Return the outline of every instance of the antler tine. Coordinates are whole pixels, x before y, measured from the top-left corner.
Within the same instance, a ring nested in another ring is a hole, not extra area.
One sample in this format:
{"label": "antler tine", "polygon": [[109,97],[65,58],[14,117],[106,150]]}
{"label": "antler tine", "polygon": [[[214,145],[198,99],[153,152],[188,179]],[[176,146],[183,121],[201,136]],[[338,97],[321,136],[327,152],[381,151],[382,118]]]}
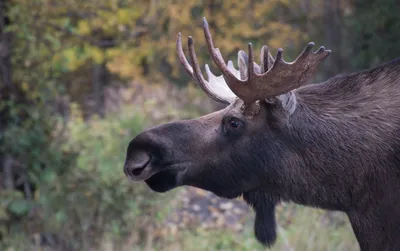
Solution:
{"label": "antler tine", "polygon": [[[249,59],[247,55],[244,51],[240,50],[238,53],[238,63],[240,75],[240,79],[243,80],[247,80],[248,76],[248,63]],[[254,72],[259,73],[257,74],[262,74],[261,66],[256,63],[253,61]]]}
{"label": "antler tine", "polygon": [[244,51],[240,50],[238,53],[238,64],[240,75],[240,79],[244,80],[247,79],[247,67],[248,57],[246,53]]}
{"label": "antler tine", "polygon": [[280,47],[277,51],[277,52],[273,66],[273,68],[278,67],[280,66],[278,65],[284,65],[286,63],[283,59],[283,49],[281,48]]}
{"label": "antler tine", "polygon": [[255,77],[254,64],[253,52],[253,48],[251,43],[249,43],[248,46],[249,53],[248,60],[248,81],[251,82],[251,80]]}
{"label": "antler tine", "polygon": [[240,93],[238,91],[238,86],[239,86],[245,82],[243,81],[242,81],[234,76],[234,74],[229,70],[221,53],[219,49],[214,47],[214,45],[211,34],[210,35],[209,27],[208,23],[205,17],[203,17],[203,28],[206,41],[209,51],[213,60],[217,66],[221,71],[225,79],[227,84],[232,91],[239,97],[240,97]]}
{"label": "antler tine", "polygon": [[[210,83],[204,79],[195,53],[193,40],[191,36],[188,39],[189,55],[193,68],[189,63],[183,51],[181,33],[178,33],[177,46],[177,50],[179,58],[185,70],[188,74],[199,86],[207,95],[216,101],[228,104],[231,102],[229,100],[219,95],[210,87]],[[210,72],[208,68],[209,73],[208,74],[210,79],[211,70]],[[214,74],[213,77],[218,78]]]}
{"label": "antler tine", "polygon": [[194,75],[198,81],[199,84],[206,93],[212,98],[217,101],[227,103],[229,104],[229,101],[225,100],[215,93],[212,90],[209,86],[209,84],[204,78],[200,68],[194,48],[194,44],[193,40],[191,36],[189,36],[188,41],[189,53],[190,59],[194,69]]}
{"label": "antler tine", "polygon": [[306,46],[303,51],[293,63],[299,64],[303,63],[303,64],[308,66],[308,69],[304,71],[300,79],[299,78],[299,82],[304,82],[313,75],[319,65],[326,57],[330,55],[331,51],[332,50],[326,50],[324,46],[321,46],[316,52],[312,52],[312,48],[315,46],[315,42],[309,42]]}
{"label": "antler tine", "polygon": [[187,60],[185,55],[183,51],[182,42],[182,36],[180,31],[178,34],[178,36],[176,46],[179,58],[181,63],[185,70],[191,78],[194,78],[193,71],[193,69]]}
{"label": "antler tine", "polygon": [[261,74],[265,73],[266,72],[270,69],[271,69],[273,65],[275,60],[274,59],[270,53],[269,50],[268,46],[264,45],[261,49],[260,58],[261,64],[260,66],[261,70]]}
{"label": "antler tine", "polygon": [[206,81],[205,80],[202,74],[200,67],[198,63],[197,57],[194,48],[194,44],[193,40],[191,36],[190,37],[189,35],[188,40],[189,55],[191,62],[192,66],[193,64],[194,73],[194,77],[198,80],[202,87],[207,88],[206,85],[202,84]]}

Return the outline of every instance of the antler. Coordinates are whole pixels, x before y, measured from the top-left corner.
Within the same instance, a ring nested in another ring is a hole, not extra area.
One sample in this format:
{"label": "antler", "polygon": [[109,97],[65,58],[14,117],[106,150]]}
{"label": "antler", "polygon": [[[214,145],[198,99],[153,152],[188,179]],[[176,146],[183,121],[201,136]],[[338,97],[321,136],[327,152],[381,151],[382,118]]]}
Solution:
{"label": "antler", "polygon": [[[193,68],[189,63],[186,58],[183,51],[181,33],[178,33],[177,46],[178,55],[181,62],[185,70],[189,75],[203,90],[208,96],[217,101],[228,104],[232,102],[237,96],[230,90],[225,81],[222,75],[217,77],[211,71],[207,63],[205,66],[206,72],[208,76],[209,81],[205,80],[200,69],[195,51],[192,37],[188,38],[189,55]],[[229,61],[227,66],[228,70],[229,68],[235,76],[239,76],[237,71],[234,67],[232,61]]]}
{"label": "antler", "polygon": [[249,51],[247,73],[246,79],[238,79],[229,71],[221,54],[219,49],[214,46],[206,18],[203,18],[204,26],[204,32],[210,53],[215,63],[221,71],[225,79],[227,84],[232,91],[247,104],[251,104],[255,101],[276,96],[288,92],[301,86],[312,76],[321,62],[330,54],[330,50],[326,50],[322,45],[317,52],[313,53],[312,49],[315,45],[312,41],[308,44],[300,55],[294,62],[288,63],[284,61],[282,57],[283,53],[283,49],[279,48],[276,57],[271,68],[269,68],[271,57],[268,51],[268,47],[264,46],[261,51],[261,72],[257,73],[254,69],[253,48],[250,42],[248,46]]}
{"label": "antler", "polygon": [[[252,43],[247,44],[249,52],[248,56],[244,51],[239,51],[238,56],[238,61],[239,71],[234,68],[233,64],[230,60],[227,66],[219,49],[215,47],[211,36],[206,18],[203,18],[203,27],[206,40],[209,51],[213,60],[222,73],[222,76],[217,77],[212,74],[207,64],[206,69],[209,78],[209,82],[203,78],[196,56],[194,49],[193,40],[189,37],[188,42],[190,57],[194,70],[185,57],[183,52],[180,32],[178,36],[177,46],[178,52],[181,62],[185,69],[196,83],[213,99],[227,103],[233,99],[235,95],[244,101],[246,107],[250,107],[255,101],[273,97],[286,93],[303,85],[315,72],[324,59],[330,54],[330,50],[326,50],[322,45],[316,52],[311,52],[315,44],[310,42],[296,60],[290,63],[284,61],[282,57],[283,53],[282,48],[278,49],[275,59],[270,54],[267,46],[262,47],[260,56],[261,60],[261,65],[254,63]],[[221,95],[221,88],[224,90],[225,94]],[[229,87],[229,92],[226,91]]]}

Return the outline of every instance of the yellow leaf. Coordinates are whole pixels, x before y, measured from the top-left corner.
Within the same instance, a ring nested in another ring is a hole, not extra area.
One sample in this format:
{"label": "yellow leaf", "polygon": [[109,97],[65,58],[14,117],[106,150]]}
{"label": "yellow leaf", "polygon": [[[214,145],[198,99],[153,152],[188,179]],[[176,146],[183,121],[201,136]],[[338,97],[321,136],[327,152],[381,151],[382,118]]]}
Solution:
{"label": "yellow leaf", "polygon": [[122,54],[123,54],[122,50],[118,48],[111,48],[106,50],[106,54],[107,58],[111,58],[110,59],[121,55]]}
{"label": "yellow leaf", "polygon": [[28,92],[29,91],[29,87],[28,83],[24,82],[23,82],[21,86],[21,87],[24,92]]}
{"label": "yellow leaf", "polygon": [[131,16],[128,10],[126,9],[119,9],[117,12],[117,20],[119,24],[128,24],[131,20]]}
{"label": "yellow leaf", "polygon": [[78,58],[78,54],[76,46],[71,48],[69,48],[63,51],[62,52],[63,57],[65,65],[65,67],[69,70],[75,70],[83,64],[85,60],[85,58]]}
{"label": "yellow leaf", "polygon": [[99,64],[104,62],[104,55],[103,51],[96,47],[93,47],[91,50],[91,55],[94,62]]}
{"label": "yellow leaf", "polygon": [[78,23],[78,29],[77,27],[78,34],[83,35],[87,35],[91,33],[91,30],[89,24],[87,20],[80,20]]}

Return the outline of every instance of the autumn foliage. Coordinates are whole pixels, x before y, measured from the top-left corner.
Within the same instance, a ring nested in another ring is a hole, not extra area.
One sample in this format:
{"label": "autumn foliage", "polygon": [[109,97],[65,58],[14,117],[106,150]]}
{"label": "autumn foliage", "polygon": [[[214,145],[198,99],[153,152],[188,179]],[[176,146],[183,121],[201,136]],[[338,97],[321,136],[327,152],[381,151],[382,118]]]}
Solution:
{"label": "autumn foliage", "polygon": [[[177,202],[169,197],[160,198],[139,186],[126,182],[122,168],[127,141],[144,127],[174,119],[192,117],[216,109],[217,105],[205,97],[186,75],[179,63],[175,48],[178,31],[185,37],[192,36],[201,65],[207,63],[219,74],[208,55],[202,28],[202,16],[207,17],[215,43],[226,59],[236,61],[238,50],[247,50],[247,43],[251,42],[257,52],[264,45],[268,45],[273,55],[279,47],[284,49],[284,59],[291,62],[309,41],[314,41],[318,47],[324,45],[334,51],[315,80],[322,80],[338,73],[369,67],[400,55],[399,4],[394,0],[375,1],[343,0],[141,0],[9,0],[0,3],[0,250],[32,250],[26,247],[50,247],[54,250],[106,250],[96,248],[106,243],[113,243],[114,250],[123,250],[117,243],[127,243],[125,247],[134,247],[138,250],[218,250],[257,250],[261,248],[250,235],[239,242],[236,235],[230,236],[212,232],[188,232],[181,236],[158,236],[152,227],[164,221],[163,213]],[[354,242],[350,241],[342,218],[333,220],[334,224],[323,223],[321,213],[296,218],[301,222],[282,229],[284,239],[278,241],[278,247],[288,251],[294,242],[297,250],[352,249]],[[335,229],[329,240],[314,237],[329,226]]]}

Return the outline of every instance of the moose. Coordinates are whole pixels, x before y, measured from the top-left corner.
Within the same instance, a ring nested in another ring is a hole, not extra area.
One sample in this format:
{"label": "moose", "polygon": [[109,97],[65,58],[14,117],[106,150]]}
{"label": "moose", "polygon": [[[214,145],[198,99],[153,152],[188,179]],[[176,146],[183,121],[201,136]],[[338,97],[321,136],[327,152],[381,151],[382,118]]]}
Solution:
{"label": "moose", "polygon": [[181,64],[194,82],[211,98],[227,105],[224,109],[195,119],[170,122],[151,128],[140,133],[129,144],[123,171],[132,181],[145,181],[150,188],[157,192],[165,192],[179,186],[192,186],[213,192],[217,196],[234,199],[241,196],[255,211],[254,231],[257,240],[270,248],[276,239],[275,207],[279,202],[286,201],[308,206],[345,212],[349,219],[361,250],[400,250],[400,58],[363,71],[335,76],[322,83],[307,83],[330,52],[323,47],[313,52],[314,43],[310,42],[294,62],[286,62],[283,58],[283,49],[278,49],[274,59],[266,45],[261,48],[260,64],[255,63],[252,44],[248,43],[248,55],[241,49],[238,53],[238,70],[230,60],[226,63],[219,49],[214,46],[207,21],[203,18],[204,33],[209,53],[222,75],[215,76],[206,63],[205,68],[208,80],[204,78],[197,59],[192,38],[188,38],[189,62],[183,51],[181,33],[177,39],[177,50]]}

